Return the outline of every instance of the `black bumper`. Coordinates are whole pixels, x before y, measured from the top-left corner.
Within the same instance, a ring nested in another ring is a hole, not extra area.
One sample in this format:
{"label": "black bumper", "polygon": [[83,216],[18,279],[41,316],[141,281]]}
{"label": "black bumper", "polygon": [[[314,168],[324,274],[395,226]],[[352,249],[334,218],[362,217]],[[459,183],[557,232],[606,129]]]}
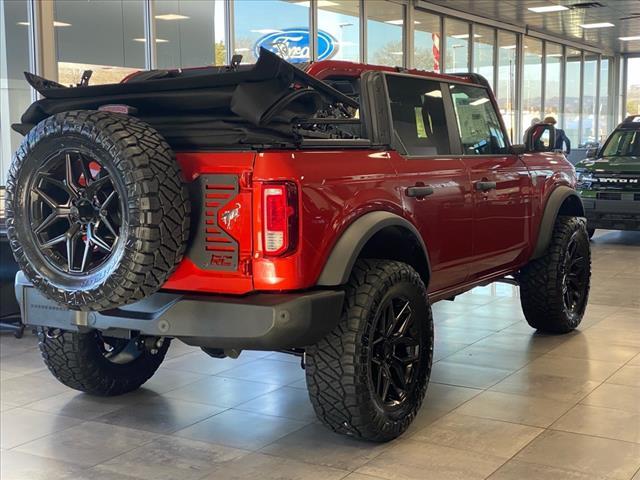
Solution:
{"label": "black bumper", "polygon": [[582,199],[589,228],[598,228],[618,230],[640,230],[640,201],[636,200],[615,200],[584,198]]}
{"label": "black bumper", "polygon": [[84,312],[72,311],[46,298],[19,271],[15,282],[16,296],[22,312],[23,324],[76,331],[86,329],[112,330],[114,334],[122,330],[137,331],[144,335],[174,337],[193,345],[229,349],[275,350],[307,346],[315,343],[335,327],[340,318],[345,292],[338,290],[320,290],[291,294],[256,294],[240,297],[201,295],[188,295],[159,292],[133,304],[111,310],[99,312]]}

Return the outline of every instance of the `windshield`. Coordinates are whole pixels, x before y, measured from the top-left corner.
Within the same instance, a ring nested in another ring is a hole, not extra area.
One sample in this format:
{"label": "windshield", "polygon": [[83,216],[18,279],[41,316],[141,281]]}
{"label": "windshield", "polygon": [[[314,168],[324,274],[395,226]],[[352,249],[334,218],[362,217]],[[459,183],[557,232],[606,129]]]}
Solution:
{"label": "windshield", "polygon": [[640,131],[636,130],[621,130],[613,133],[605,145],[602,157],[633,156],[640,156]]}

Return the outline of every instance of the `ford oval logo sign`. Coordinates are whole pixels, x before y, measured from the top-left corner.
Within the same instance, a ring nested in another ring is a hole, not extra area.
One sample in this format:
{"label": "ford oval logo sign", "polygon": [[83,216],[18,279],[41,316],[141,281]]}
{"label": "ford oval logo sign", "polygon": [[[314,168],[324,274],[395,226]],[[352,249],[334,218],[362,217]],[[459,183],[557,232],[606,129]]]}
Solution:
{"label": "ford oval logo sign", "polygon": [[[293,28],[289,29],[279,30],[267,34],[258,39],[254,46],[255,57],[259,57],[259,49],[262,47],[276,54],[282,58],[292,63],[296,63],[307,62],[311,60],[308,29],[298,28]],[[331,58],[338,52],[338,44],[334,37],[323,31],[318,31],[317,45],[318,55],[318,60],[323,60]]]}

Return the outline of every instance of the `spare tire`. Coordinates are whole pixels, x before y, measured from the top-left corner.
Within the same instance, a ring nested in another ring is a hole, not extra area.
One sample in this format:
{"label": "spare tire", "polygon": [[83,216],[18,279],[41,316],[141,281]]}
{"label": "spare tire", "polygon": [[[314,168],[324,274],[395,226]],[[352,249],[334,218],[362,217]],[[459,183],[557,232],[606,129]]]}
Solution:
{"label": "spare tire", "polygon": [[48,297],[74,310],[106,310],[136,301],[157,291],[168,278],[182,258],[188,237],[190,204],[179,166],[170,147],[157,131],[138,119],[125,115],[96,111],[74,111],[61,113],[43,120],[28,133],[14,156],[7,183],[6,206],[8,237],[19,266],[34,285]]}

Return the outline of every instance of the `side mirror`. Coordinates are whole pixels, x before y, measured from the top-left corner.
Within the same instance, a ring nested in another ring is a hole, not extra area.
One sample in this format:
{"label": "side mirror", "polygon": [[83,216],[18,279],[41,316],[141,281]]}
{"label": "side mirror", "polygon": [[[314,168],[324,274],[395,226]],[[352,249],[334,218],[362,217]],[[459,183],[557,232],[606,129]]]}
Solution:
{"label": "side mirror", "polygon": [[527,130],[525,140],[527,151],[532,152],[549,152],[554,151],[556,135],[554,126],[549,124],[540,123],[534,125]]}
{"label": "side mirror", "polygon": [[522,144],[512,144],[510,150],[511,153],[517,155],[521,155],[525,153],[526,153],[527,149],[526,145]]}
{"label": "side mirror", "polygon": [[591,159],[593,159],[597,157],[599,148],[595,147],[590,147],[592,148],[587,149],[586,156],[586,158]]}

